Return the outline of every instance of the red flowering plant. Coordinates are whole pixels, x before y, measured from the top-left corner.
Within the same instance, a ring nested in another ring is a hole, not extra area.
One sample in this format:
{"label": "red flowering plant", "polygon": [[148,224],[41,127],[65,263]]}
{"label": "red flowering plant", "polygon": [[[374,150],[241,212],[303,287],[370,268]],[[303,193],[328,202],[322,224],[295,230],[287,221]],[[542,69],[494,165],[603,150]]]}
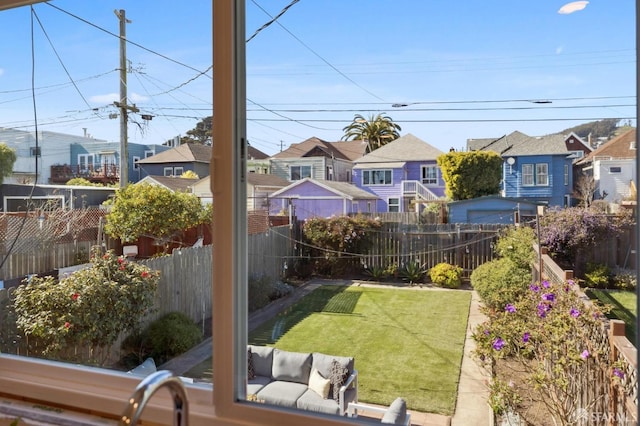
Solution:
{"label": "red flowering plant", "polygon": [[91,267],[77,271],[71,275],[58,281],[54,277],[33,278],[29,283],[19,286],[14,293],[13,303],[16,315],[16,325],[29,338],[36,341],[42,356],[59,359],[69,358],[67,349],[74,347],[88,347],[93,355],[91,362],[101,364],[107,360],[110,347],[123,332],[130,332],[138,327],[140,320],[151,311],[154,305],[154,298],[160,274],[144,266],[117,256],[111,251],[103,255],[94,254],[91,258]]}
{"label": "red flowering plant", "polygon": [[[477,344],[475,354],[480,360],[496,365],[497,360],[505,371],[494,378],[489,390],[504,389],[504,383],[509,382],[511,377],[518,377],[522,382],[522,395],[509,397],[511,401],[522,401],[526,395],[544,406],[556,425],[571,424],[583,406],[578,406],[579,383],[593,383],[598,370],[595,365],[601,366],[609,362],[592,341],[593,333],[600,330],[603,325],[601,310],[596,306],[583,300],[583,296],[573,281],[556,284],[544,281],[540,283],[533,283],[521,298],[505,305],[504,310],[488,312],[488,319],[474,330],[474,338]],[[593,400],[585,402],[589,406],[604,396],[594,393],[587,396]],[[500,395],[491,395],[490,400],[495,400]],[[500,403],[493,406],[505,409]],[[508,407],[516,412],[519,407]],[[514,387],[510,386],[510,392],[514,392]],[[532,391],[533,395],[525,394]]]}

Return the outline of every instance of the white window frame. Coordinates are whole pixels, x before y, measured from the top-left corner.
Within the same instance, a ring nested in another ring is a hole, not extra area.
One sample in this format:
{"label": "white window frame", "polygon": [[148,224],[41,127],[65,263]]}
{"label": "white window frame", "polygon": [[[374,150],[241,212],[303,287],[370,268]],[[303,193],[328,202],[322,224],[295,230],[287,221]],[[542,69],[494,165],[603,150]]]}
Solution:
{"label": "white window frame", "polygon": [[138,163],[141,159],[139,156],[133,156],[133,170],[139,170],[140,167]]}
{"label": "white window frame", "polygon": [[[400,202],[401,202],[399,197],[391,197],[387,199],[388,208],[388,212],[400,212],[400,206],[401,208]],[[392,200],[394,200],[393,204]]]}
{"label": "white window frame", "polygon": [[548,186],[549,184],[548,163],[526,163],[522,165],[522,187],[543,186]]}
{"label": "white window frame", "polygon": [[[218,208],[214,209],[213,239],[220,249],[214,251],[213,264],[226,266],[213,268],[213,313],[216,332],[213,337],[213,379],[215,392],[208,386],[197,384],[186,384],[189,398],[189,421],[191,425],[256,424],[285,426],[302,424],[314,426],[354,425],[347,419],[315,416],[308,412],[295,412],[264,405],[239,402],[234,395],[234,389],[242,389],[246,375],[246,333],[247,327],[246,286],[233,284],[246,281],[246,249],[243,245],[246,238],[246,204],[239,168],[235,167],[239,160],[239,153],[235,149],[245,137],[244,88],[244,1],[214,0],[213,4],[214,36],[213,60],[217,65],[214,71],[215,79],[226,83],[214,85],[214,123],[214,139],[219,141],[214,148],[216,161],[211,163],[211,174]],[[106,414],[116,417],[120,415],[140,378],[120,372],[37,359],[0,354],[0,388],[5,393],[20,398],[36,399],[49,405]],[[172,402],[169,392],[156,392],[142,415],[142,422],[164,424],[172,417]],[[18,5],[19,0],[9,0]]]}
{"label": "white window frame", "polygon": [[[311,165],[290,165],[289,167],[290,173],[289,177],[291,181],[294,181],[301,180],[307,177],[312,178],[313,170]],[[298,173],[299,177],[296,179],[294,179],[294,169],[298,169]],[[307,170],[305,169],[308,169],[308,176],[307,175],[307,174],[302,172]]]}
{"label": "white window frame", "polygon": [[30,147],[30,155],[31,157],[38,156],[36,157],[41,157],[42,152],[41,150],[41,146],[36,147],[34,146],[35,147]]}
{"label": "white window frame", "polygon": [[163,176],[168,177],[173,176],[173,167],[164,167],[163,170]]}
{"label": "white window frame", "polygon": [[[393,174],[392,169],[366,169],[362,171],[362,186],[389,186],[393,185]],[[382,175],[382,179],[380,179],[380,175]],[[378,181],[382,180],[382,182]]]}
{"label": "white window frame", "polygon": [[144,153],[144,157],[145,159],[151,157],[155,155],[155,152],[152,150],[145,150]]}
{"label": "white window frame", "polygon": [[548,163],[537,163],[535,166],[535,186],[548,186],[549,182]]}
{"label": "white window frame", "polygon": [[535,184],[534,169],[534,164],[528,163],[524,164],[522,164],[522,186],[525,187],[534,186]]}
{"label": "white window frame", "polygon": [[180,166],[176,166],[178,167],[174,167],[174,170],[173,175],[178,177],[184,174],[184,167]]}
{"label": "white window frame", "polygon": [[622,173],[622,167],[620,166],[610,166],[608,171],[610,175],[611,174],[618,174]]}
{"label": "white window frame", "polygon": [[565,164],[564,167],[564,185],[567,186],[569,185],[569,165]]}
{"label": "white window frame", "polygon": [[[78,168],[80,172],[87,172],[93,169],[93,167],[95,160],[95,155],[93,154],[78,154],[77,158],[78,160]],[[84,168],[81,167],[84,165]]]}
{"label": "white window frame", "polygon": [[438,184],[438,167],[435,165],[421,165],[421,183],[429,186],[433,186]]}

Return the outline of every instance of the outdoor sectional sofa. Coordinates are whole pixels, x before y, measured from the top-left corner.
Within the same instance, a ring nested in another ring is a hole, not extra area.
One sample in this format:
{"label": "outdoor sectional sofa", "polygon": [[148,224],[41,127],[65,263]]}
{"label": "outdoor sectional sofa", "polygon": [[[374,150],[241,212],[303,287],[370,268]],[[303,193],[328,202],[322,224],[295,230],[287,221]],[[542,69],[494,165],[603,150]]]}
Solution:
{"label": "outdoor sectional sofa", "polygon": [[357,370],[354,369],[354,358],[328,355],[320,353],[304,353],[285,351],[272,347],[248,345],[248,375],[247,394],[248,398],[268,404],[328,414],[346,415],[349,402],[357,402],[358,394]]}

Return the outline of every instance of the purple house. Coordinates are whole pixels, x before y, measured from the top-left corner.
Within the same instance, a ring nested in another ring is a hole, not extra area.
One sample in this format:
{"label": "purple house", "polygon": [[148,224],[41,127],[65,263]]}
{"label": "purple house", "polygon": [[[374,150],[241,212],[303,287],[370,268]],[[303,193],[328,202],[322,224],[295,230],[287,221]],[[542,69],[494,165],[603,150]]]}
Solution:
{"label": "purple house", "polygon": [[355,165],[353,169],[353,182],[360,188],[378,196],[377,212],[398,212],[417,211],[426,204],[444,198],[445,186],[440,169],[435,161],[443,152],[411,134],[407,134],[377,149],[355,161]]}
{"label": "purple house", "polygon": [[346,182],[322,181],[307,178],[295,182],[280,190],[270,195],[270,215],[284,214],[295,216],[301,221],[312,217],[324,217],[339,216],[357,213],[377,213],[377,195],[359,188],[352,184]]}

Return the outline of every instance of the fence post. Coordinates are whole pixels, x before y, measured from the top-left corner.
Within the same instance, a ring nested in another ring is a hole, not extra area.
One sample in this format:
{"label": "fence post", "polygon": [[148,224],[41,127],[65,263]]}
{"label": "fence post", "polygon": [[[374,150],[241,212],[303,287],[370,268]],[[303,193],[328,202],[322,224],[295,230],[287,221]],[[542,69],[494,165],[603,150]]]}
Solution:
{"label": "fence post", "polygon": [[[625,321],[613,319],[609,321],[610,326],[609,331],[610,357],[610,363],[612,364],[616,362],[620,353],[615,343],[615,336],[625,336]],[[612,425],[617,425],[617,421],[618,405],[624,401],[619,401],[619,396],[618,387],[611,376],[610,372],[607,372],[607,376],[609,381],[609,392],[610,396],[609,405],[610,416]]]}

